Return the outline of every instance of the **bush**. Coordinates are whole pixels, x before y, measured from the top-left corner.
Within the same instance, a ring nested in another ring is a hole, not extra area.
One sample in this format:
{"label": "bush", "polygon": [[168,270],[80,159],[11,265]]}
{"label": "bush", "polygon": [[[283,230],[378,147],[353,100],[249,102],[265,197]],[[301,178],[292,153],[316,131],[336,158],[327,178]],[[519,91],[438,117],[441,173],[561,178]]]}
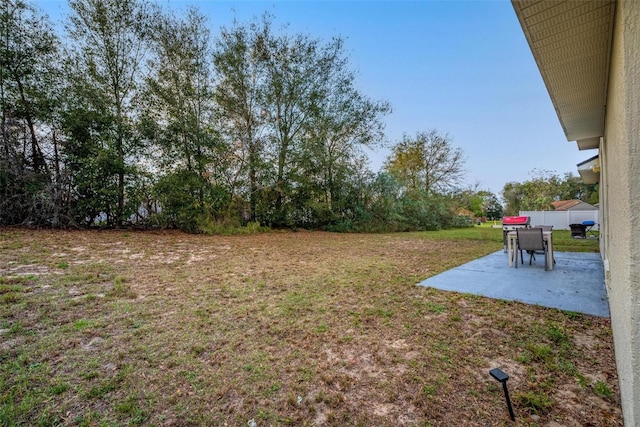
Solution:
{"label": "bush", "polygon": [[215,217],[217,213],[221,218],[223,215],[219,213],[228,207],[230,199],[229,193],[219,186],[213,186],[202,176],[194,171],[183,170],[161,177],[154,187],[153,194],[160,207],[159,212],[154,215],[152,223],[164,228],[177,228],[190,233],[198,233],[217,225]]}
{"label": "bush", "polygon": [[539,414],[543,414],[547,412],[554,402],[550,397],[543,393],[539,392],[528,392],[526,393],[522,393],[516,394],[515,399],[527,410],[532,413]]}
{"label": "bush", "polygon": [[198,227],[200,232],[209,235],[235,235],[242,234],[240,235],[256,234],[261,232],[265,232],[271,230],[267,227],[261,226],[259,222],[250,222],[243,226],[237,223],[229,222],[220,222],[208,221],[206,222],[202,221]]}

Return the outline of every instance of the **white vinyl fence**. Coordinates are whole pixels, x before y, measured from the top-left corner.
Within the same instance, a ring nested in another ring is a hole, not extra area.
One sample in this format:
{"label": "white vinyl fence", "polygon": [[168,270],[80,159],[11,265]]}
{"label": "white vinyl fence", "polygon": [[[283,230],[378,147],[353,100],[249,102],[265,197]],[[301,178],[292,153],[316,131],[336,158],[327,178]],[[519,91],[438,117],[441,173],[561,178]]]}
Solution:
{"label": "white vinyl fence", "polygon": [[531,217],[530,224],[531,226],[538,225],[552,225],[555,230],[559,229],[568,230],[570,229],[569,224],[580,224],[584,221],[594,221],[595,223],[594,230],[599,230],[599,210],[573,210],[575,211],[568,210],[566,211],[520,211],[519,216],[527,216]]}

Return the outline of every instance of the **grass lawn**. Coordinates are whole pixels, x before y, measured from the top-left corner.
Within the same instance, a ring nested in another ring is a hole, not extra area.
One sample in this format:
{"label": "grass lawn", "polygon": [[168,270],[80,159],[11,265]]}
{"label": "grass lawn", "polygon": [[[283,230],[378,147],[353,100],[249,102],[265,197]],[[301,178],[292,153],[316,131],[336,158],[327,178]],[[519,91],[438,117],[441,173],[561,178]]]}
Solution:
{"label": "grass lawn", "polygon": [[[0,425],[157,426],[443,426],[622,425],[609,319],[424,288],[415,284],[434,274],[502,248],[502,230],[478,226],[466,230],[395,234],[340,234],[317,232],[278,232],[239,236],[202,236],[171,232],[0,230]],[[501,386],[489,376],[489,370],[499,366],[512,377],[508,382],[517,421],[510,423]],[[597,250],[597,239],[576,241],[554,232],[555,250]]]}

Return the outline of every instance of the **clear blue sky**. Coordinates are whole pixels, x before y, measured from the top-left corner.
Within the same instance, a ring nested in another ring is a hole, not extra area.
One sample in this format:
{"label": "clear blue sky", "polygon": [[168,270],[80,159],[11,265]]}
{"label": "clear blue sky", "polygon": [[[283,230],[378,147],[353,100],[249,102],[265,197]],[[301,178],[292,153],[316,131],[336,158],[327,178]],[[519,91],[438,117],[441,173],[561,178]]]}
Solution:
{"label": "clear blue sky", "polygon": [[[305,33],[312,37],[328,40],[336,35],[345,38],[351,66],[357,72],[359,88],[372,99],[389,101],[394,111],[385,119],[387,140],[391,143],[399,141],[404,133],[411,135],[434,128],[452,139],[453,145],[464,150],[466,162],[465,186],[478,183],[481,189],[487,189],[499,196],[505,183],[511,181],[521,182],[530,179],[532,170],[547,170],[563,175],[566,171],[577,175],[576,164],[594,155],[593,151],[578,151],[575,142],[567,142],[510,2],[505,0],[497,1],[271,1],[157,0],[158,4],[176,10],[183,10],[189,5],[195,5],[209,18],[214,37],[221,26],[230,26],[234,18],[241,22],[248,22],[268,10],[275,18],[275,28],[288,23],[288,31]],[[35,3],[57,22],[66,11],[66,2],[59,0],[40,0]],[[371,168],[378,171],[389,152],[381,149],[370,153]]]}

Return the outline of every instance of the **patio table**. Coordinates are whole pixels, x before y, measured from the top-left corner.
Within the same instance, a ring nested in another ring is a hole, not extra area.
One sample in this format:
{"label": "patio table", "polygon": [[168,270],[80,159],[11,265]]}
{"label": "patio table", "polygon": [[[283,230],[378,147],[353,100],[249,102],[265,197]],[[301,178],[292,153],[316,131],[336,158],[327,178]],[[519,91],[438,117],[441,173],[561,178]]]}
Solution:
{"label": "patio table", "polygon": [[[517,249],[517,231],[510,231],[507,235],[507,248],[509,267],[512,267],[514,263],[518,252]],[[554,263],[553,250],[553,246],[552,231],[543,231],[543,238],[547,243],[548,247],[547,254],[547,266],[549,271],[553,270]]]}

